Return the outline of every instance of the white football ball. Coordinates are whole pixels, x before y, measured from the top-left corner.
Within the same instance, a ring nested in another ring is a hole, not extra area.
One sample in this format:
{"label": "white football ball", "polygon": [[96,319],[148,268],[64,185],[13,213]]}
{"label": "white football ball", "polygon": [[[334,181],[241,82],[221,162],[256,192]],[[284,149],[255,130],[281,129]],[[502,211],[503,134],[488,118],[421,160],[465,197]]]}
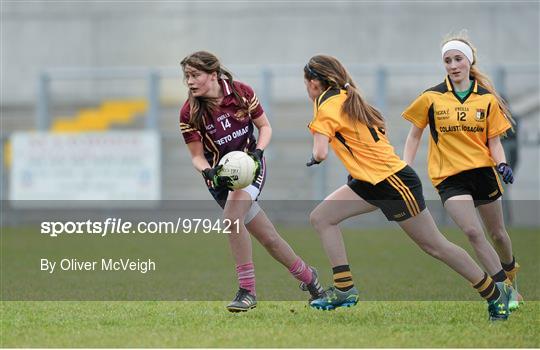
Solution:
{"label": "white football ball", "polygon": [[257,167],[256,162],[246,153],[239,151],[232,151],[223,156],[218,165],[224,165],[219,173],[220,176],[229,176],[232,180],[232,189],[240,189],[249,186],[254,180],[255,174]]}

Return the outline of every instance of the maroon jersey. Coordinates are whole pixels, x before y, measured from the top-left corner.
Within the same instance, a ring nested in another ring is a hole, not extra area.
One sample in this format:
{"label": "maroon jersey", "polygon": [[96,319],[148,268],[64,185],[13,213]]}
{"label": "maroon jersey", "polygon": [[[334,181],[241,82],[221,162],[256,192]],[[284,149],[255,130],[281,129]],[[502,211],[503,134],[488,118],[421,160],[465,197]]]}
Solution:
{"label": "maroon jersey", "polygon": [[190,107],[189,100],[185,102],[180,112],[180,129],[186,144],[197,141],[203,142],[204,154],[211,167],[216,166],[220,159],[226,154],[232,151],[253,151],[256,147],[256,142],[253,134],[254,128],[252,120],[261,116],[264,112],[254,91],[247,85],[236,81],[233,83],[235,91],[244,99],[249,107],[249,111],[248,116],[240,120],[234,117],[239,109],[238,103],[235,99],[231,89],[230,83],[226,80],[220,78],[219,83],[222,89],[224,96],[222,101],[218,108],[213,112],[211,116],[205,116],[204,121],[205,130],[197,130],[190,122]]}

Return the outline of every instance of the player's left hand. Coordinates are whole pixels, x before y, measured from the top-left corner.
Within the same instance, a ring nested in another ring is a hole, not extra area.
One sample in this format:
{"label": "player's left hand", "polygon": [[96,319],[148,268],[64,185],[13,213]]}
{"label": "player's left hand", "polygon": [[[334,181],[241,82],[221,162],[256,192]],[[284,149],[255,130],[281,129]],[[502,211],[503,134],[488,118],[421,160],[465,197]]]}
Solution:
{"label": "player's left hand", "polygon": [[256,162],[257,168],[256,172],[255,173],[255,178],[257,178],[262,168],[262,160],[264,151],[258,148],[250,152],[248,152],[248,155]]}
{"label": "player's left hand", "polygon": [[511,185],[514,181],[513,172],[510,166],[506,163],[501,163],[497,166],[497,170],[506,184],[510,183]]}
{"label": "player's left hand", "polygon": [[254,159],[257,163],[261,163],[262,162],[262,158],[263,156],[264,150],[258,149],[258,148],[252,151],[248,152],[248,155]]}

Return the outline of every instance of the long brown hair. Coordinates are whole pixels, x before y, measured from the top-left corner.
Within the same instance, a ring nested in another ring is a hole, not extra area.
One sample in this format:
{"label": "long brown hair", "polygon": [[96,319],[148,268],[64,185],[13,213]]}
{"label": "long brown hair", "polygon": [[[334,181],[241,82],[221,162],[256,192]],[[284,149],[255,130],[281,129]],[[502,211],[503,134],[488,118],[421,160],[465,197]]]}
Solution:
{"label": "long brown hair", "polygon": [[[241,119],[248,115],[248,104],[235,89],[233,84],[234,82],[232,73],[223,67],[217,57],[212,53],[205,51],[198,51],[186,56],[180,63],[185,76],[186,65],[209,74],[216,72],[219,79],[227,79],[235,99],[240,107],[235,117]],[[194,97],[190,90],[188,97],[190,105],[190,124],[199,130],[204,130],[204,120],[205,116],[210,116],[213,111],[217,108],[217,102],[215,98]]]}
{"label": "long brown hair", "polygon": [[385,127],[385,122],[383,116],[379,111],[364,100],[347,70],[339,61],[337,58],[327,55],[317,55],[312,57],[304,68],[304,78],[308,80],[318,80],[321,84],[324,90],[330,88],[343,89],[347,91],[347,97],[342,107],[342,112],[346,114],[351,120],[360,122],[370,127]]}
{"label": "long brown hair", "polygon": [[477,81],[479,85],[487,90],[491,94],[496,98],[502,110],[505,117],[511,124],[516,124],[512,116],[509,108],[507,103],[498,93],[495,89],[493,84],[488,76],[477,68],[477,50],[471,43],[470,39],[469,39],[465,30],[463,30],[458,33],[452,33],[447,35],[441,44],[441,48],[448,42],[453,40],[457,40],[462,42],[469,46],[473,53],[473,61],[470,67],[470,76]]}

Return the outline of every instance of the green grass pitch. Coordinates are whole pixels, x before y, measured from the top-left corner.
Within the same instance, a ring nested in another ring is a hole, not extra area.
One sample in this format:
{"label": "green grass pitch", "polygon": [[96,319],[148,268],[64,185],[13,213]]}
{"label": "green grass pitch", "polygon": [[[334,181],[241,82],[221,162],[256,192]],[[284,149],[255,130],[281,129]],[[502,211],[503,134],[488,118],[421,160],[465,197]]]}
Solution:
{"label": "green grass pitch", "polygon": [[[520,274],[520,290],[524,295],[527,303],[506,322],[490,323],[487,319],[486,305],[468,284],[442,264],[422,253],[398,228],[390,229],[346,230],[345,238],[355,281],[361,292],[361,301],[356,307],[325,312],[311,309],[301,299],[305,297],[283,267],[272,260],[260,246],[254,243],[254,254],[257,276],[259,304],[256,310],[239,314],[229,314],[223,306],[235,293],[234,267],[225,239],[205,241],[203,246],[195,236],[178,243],[174,249],[187,265],[194,257],[187,252],[196,252],[198,261],[209,261],[204,273],[180,276],[179,281],[190,280],[183,288],[198,290],[201,297],[198,301],[1,301],[1,347],[490,347],[540,347],[540,297],[538,273],[540,267],[538,253],[540,237],[536,229],[511,229],[514,248],[522,267]],[[293,248],[306,260],[318,267],[324,284],[331,282],[330,268],[316,235],[308,229],[287,229],[282,232]],[[7,249],[9,229],[5,229],[1,259],[23,259],[24,246],[11,245],[11,253]],[[443,230],[449,239],[472,251],[463,235],[455,230]],[[214,294],[213,277],[221,284],[221,297]],[[146,244],[143,249],[152,249]]]}
{"label": "green grass pitch", "polygon": [[230,314],[224,308],[223,302],[3,302],[2,307],[2,347],[332,347],[539,347],[540,302],[529,302],[507,322],[491,324],[486,320],[485,305],[480,302],[361,302],[354,308],[325,312],[310,309],[302,302],[260,302],[258,308],[243,314]]}

